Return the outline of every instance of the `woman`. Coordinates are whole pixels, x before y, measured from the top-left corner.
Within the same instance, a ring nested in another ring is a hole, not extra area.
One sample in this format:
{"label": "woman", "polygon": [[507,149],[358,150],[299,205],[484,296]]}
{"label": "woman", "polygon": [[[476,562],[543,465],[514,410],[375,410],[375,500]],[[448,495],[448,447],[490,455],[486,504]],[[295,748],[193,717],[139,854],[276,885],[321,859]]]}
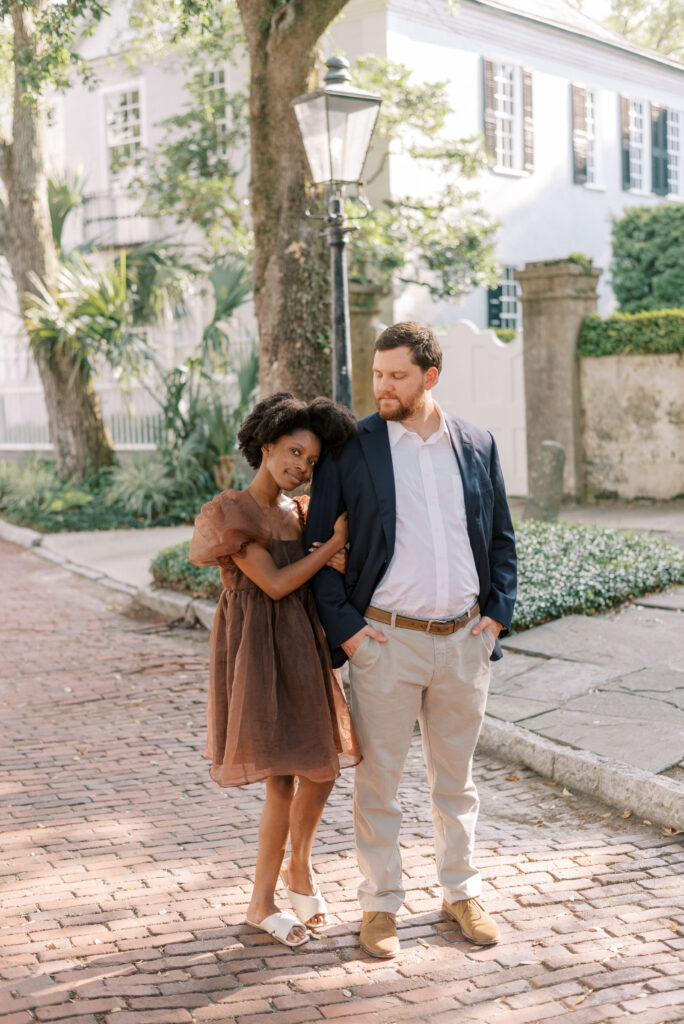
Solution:
{"label": "woman", "polygon": [[[287,499],[283,494],[309,481],[323,448],[336,455],[357,429],[350,412],[321,397],[308,406],[288,393],[278,393],[259,403],[238,432],[238,445],[257,474],[244,492],[226,490],[204,506],[196,521],[189,559],[197,565],[219,564],[224,587],[212,629],[207,755],[212,759],[211,776],[220,786],[239,786],[259,780],[266,781],[266,798],[261,818],[254,886],[246,920],[290,947],[308,942],[307,925],[314,930],[328,925],[325,903],[314,880],[310,859],[312,844],[327,799],[340,769],[357,764],[360,758],[339,676],[331,668],[328,649],[306,582],[328,562],[341,569],[340,554],[348,538],[346,513],[336,520],[332,537],[306,554],[302,537],[308,498]],[[280,871],[296,916],[278,910],[273,897]],[[292,858],[282,863],[289,836]]]}

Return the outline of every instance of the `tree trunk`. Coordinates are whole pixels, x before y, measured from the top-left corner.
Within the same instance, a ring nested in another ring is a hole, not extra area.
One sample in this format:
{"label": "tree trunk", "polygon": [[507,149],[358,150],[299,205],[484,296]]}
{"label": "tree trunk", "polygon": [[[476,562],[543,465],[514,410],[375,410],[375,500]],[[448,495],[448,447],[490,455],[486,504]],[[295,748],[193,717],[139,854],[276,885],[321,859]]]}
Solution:
{"label": "tree trunk", "polygon": [[306,220],[305,212],[310,190],[310,175],[291,100],[311,89],[318,39],[348,0],[289,0],[285,4],[270,0],[238,0],[246,36],[250,61],[251,208],[255,239],[253,291],[260,336],[260,389],[263,396],[285,389],[307,399],[331,392],[329,252],[320,221]]}
{"label": "tree trunk", "polygon": [[[58,265],[58,257],[52,236],[47,195],[47,177],[44,158],[45,112],[42,100],[27,99],[18,66],[19,56],[39,54],[40,42],[33,20],[42,14],[46,0],[41,0],[32,10],[22,3],[10,3],[14,31],[15,75],[13,106],[13,138],[11,143],[2,143],[2,161],[0,166],[8,200],[0,214],[1,229],[0,246],[9,263],[22,313],[26,305],[25,294],[33,290],[33,275],[37,275],[50,289],[55,287]],[[35,356],[43,387],[50,433],[60,475],[82,480],[89,469],[109,464],[113,461],[112,444],[102,420],[98,397],[88,374],[75,372],[69,355],[36,351]]]}

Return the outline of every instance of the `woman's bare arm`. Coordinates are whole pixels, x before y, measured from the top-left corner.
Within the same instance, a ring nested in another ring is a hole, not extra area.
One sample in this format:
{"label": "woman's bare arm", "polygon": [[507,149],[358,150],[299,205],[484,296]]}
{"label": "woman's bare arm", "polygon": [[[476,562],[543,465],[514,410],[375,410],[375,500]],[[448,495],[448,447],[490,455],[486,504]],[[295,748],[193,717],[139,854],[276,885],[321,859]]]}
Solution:
{"label": "woman's bare arm", "polygon": [[344,547],[348,538],[345,513],[337,520],[333,536],[314,551],[295,562],[280,568],[276,566],[269,552],[257,543],[250,543],[242,554],[231,556],[241,571],[272,599],[278,600],[296,590],[306,582],[328,562],[333,555]]}

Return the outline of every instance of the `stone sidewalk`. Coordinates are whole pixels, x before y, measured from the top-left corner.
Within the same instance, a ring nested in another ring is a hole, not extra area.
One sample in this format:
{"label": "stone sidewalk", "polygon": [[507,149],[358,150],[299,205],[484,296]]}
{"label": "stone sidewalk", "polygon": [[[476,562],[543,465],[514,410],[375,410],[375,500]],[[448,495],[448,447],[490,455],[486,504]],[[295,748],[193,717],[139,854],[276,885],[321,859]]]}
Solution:
{"label": "stone sidewalk", "polygon": [[315,1024],[340,1020],[358,1024],[596,1024],[627,1019],[636,1024],[684,1021],[684,886],[681,881],[682,837],[492,757],[478,754],[475,770],[482,803],[476,855],[484,877],[486,903],[501,924],[502,942],[489,950],[473,947],[439,914],[425,776],[417,740],[399,793],[404,813],[402,840],[408,903],[398,919],[403,951],[392,963],[368,959],[359,949],[349,772],[344,772],[326,809],[314,855],[315,867],[336,923],[327,937],[291,952],[244,923],[264,787],[221,790],[209,780],[203,752],[208,659],[206,632],[168,627],[123,594],[95,584],[16,546],[0,543],[0,628],[2,632],[0,786],[2,796],[0,966],[0,1021],[5,1024],[63,1021],[68,1024]]}
{"label": "stone sidewalk", "polygon": [[[540,626],[505,641],[506,658],[495,664],[480,749],[525,765],[557,783],[590,794],[666,826],[684,828],[684,587],[645,597],[616,612],[589,617],[572,616]],[[149,562],[159,550],[191,537],[192,527],[164,528],[43,536],[0,522],[0,536],[34,548],[39,555],[132,596],[169,619],[195,619],[210,629],[215,604],[150,587]],[[565,521],[650,531],[684,546],[684,500],[657,504],[644,502],[567,507],[562,512]],[[513,515],[520,516],[523,503],[512,498]]]}

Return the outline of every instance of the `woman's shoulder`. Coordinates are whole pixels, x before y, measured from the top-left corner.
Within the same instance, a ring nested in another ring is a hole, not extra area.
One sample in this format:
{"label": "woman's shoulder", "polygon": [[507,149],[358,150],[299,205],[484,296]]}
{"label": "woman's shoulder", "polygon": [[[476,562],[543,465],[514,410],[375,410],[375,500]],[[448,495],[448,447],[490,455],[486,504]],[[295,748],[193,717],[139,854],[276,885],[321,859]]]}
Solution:
{"label": "woman's shoulder", "polygon": [[247,527],[255,530],[258,536],[264,532],[263,516],[259,507],[246,491],[227,489],[218,494],[201,508],[200,518],[211,520],[214,525],[226,529],[232,528],[243,529]]}

